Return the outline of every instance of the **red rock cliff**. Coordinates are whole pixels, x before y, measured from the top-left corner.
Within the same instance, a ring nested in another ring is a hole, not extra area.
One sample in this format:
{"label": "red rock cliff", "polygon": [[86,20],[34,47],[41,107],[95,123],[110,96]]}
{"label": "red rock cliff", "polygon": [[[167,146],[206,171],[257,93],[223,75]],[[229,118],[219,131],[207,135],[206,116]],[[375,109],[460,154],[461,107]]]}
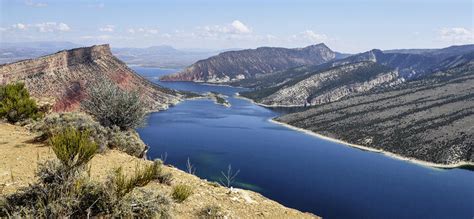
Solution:
{"label": "red rock cliff", "polygon": [[101,76],[104,76],[116,82],[121,88],[129,90],[139,90],[142,94],[144,99],[150,103],[152,110],[165,109],[168,105],[176,103],[180,100],[181,96],[178,92],[161,87],[150,82],[137,74],[124,63],[111,54],[109,45],[98,45],[94,46],[62,51],[49,55],[33,59],[25,60],[9,64],[0,65],[0,84],[4,84],[19,81],[24,82],[32,96],[43,101],[48,101],[52,103],[54,111],[69,111],[77,109],[81,100],[85,97],[85,90],[90,83]]}

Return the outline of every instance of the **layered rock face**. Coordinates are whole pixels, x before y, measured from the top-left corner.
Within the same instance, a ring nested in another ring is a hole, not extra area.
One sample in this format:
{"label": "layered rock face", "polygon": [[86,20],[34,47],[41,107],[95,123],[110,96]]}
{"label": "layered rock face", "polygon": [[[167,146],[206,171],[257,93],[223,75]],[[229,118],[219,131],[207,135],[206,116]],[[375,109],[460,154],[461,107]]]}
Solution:
{"label": "layered rock face", "polygon": [[161,87],[150,82],[137,74],[124,63],[112,55],[109,45],[99,45],[97,46],[87,47],[61,51],[54,54],[32,59],[17,62],[9,64],[0,65],[0,84],[4,84],[19,81],[24,82],[31,95],[41,101],[45,101],[53,104],[53,111],[70,111],[78,109],[81,101],[86,97],[85,90],[93,81],[101,77],[105,77],[115,82],[120,88],[128,90],[138,90],[144,99],[150,106],[150,110],[158,110],[167,108],[171,104],[175,104],[181,99],[181,95],[175,91]]}
{"label": "layered rock face", "polygon": [[318,71],[311,74],[288,81],[276,87],[265,88],[249,92],[245,92],[240,95],[254,99],[259,103],[271,106],[295,106],[314,105],[337,101],[345,97],[356,94],[368,91],[372,89],[387,86],[392,86],[401,82],[397,71],[391,68],[372,62],[365,61],[356,63],[339,66]]}
{"label": "layered rock face", "polygon": [[403,156],[441,164],[453,164],[461,162],[474,162],[474,64],[473,53],[459,58],[454,67],[434,73],[427,78],[407,82],[391,88],[379,89],[331,103],[319,105],[302,112],[290,114],[277,118],[278,121],[352,143],[387,151]]}
{"label": "layered rock face", "polygon": [[225,52],[207,59],[199,61],[179,73],[162,77],[161,80],[168,81],[186,81],[207,82],[220,83],[232,81],[236,81],[248,78],[253,78],[257,75],[270,73],[279,71],[294,67],[305,65],[315,65],[323,63],[336,58],[336,53],[331,50],[324,44],[310,46],[303,48],[293,49],[266,47],[236,51]]}

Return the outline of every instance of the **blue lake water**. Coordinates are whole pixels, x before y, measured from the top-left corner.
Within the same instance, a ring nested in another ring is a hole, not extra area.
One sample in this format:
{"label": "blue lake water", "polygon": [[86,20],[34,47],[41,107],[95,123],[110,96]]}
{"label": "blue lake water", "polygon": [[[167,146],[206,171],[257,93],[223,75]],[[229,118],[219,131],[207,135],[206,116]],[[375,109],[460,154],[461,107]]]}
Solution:
{"label": "blue lake water", "polygon": [[138,130],[141,137],[150,147],[149,158],[159,158],[167,152],[167,163],[185,170],[187,157],[196,167],[196,176],[217,182],[221,172],[231,163],[233,169],[240,169],[235,186],[256,191],[286,206],[294,208],[328,218],[463,218],[471,219],[474,217],[474,172],[462,169],[445,170],[426,167],[387,157],[381,154],[364,151],[321,139],[277,125],[268,121],[280,113],[253,104],[249,101],[233,97],[235,93],[243,89],[183,82],[160,82],[154,77],[174,72],[174,70],[134,67],[136,71],[158,84],[175,89],[198,92],[215,91],[229,96],[228,101],[233,105],[229,108],[215,104],[209,100],[193,100],[183,102],[165,111],[151,114],[147,126]]}

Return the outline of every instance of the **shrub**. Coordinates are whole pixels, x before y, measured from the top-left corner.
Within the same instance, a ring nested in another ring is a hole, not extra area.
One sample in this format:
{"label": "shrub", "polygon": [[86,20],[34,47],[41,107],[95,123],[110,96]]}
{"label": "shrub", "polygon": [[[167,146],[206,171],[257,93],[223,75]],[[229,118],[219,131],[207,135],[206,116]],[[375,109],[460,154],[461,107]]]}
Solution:
{"label": "shrub", "polygon": [[109,147],[117,149],[133,156],[140,157],[140,158],[144,157],[145,153],[146,153],[147,147],[136,132],[135,130],[131,130],[121,131],[118,127],[114,126],[113,128],[108,128],[108,143]]}
{"label": "shrub", "polygon": [[110,127],[116,126],[123,130],[136,128],[144,123],[146,114],[146,105],[137,91],[126,91],[121,89],[109,80],[101,79],[92,84],[87,91],[88,97],[87,99],[83,101],[81,105],[84,110],[94,116],[103,126]]}
{"label": "shrub", "polygon": [[54,113],[47,116],[43,119],[31,127],[32,131],[41,133],[41,136],[36,139],[39,141],[43,141],[51,138],[55,134],[61,133],[65,129],[72,127],[80,131],[88,131],[91,138],[98,144],[100,144],[100,149],[103,149],[107,146],[108,130],[102,126],[97,122],[90,116],[85,113]]}
{"label": "shrub", "polygon": [[94,156],[98,148],[97,144],[90,139],[90,131],[87,130],[83,131],[79,131],[71,127],[69,127],[61,133],[53,135],[50,141],[52,148],[54,152],[57,157],[65,167],[71,169],[82,166],[89,162]]}
{"label": "shrub", "polygon": [[127,178],[123,172],[121,167],[115,170],[113,175],[109,180],[109,184],[114,187],[117,193],[118,197],[122,197],[131,192],[132,188],[144,186],[153,180],[157,180],[162,173],[162,163],[157,160],[153,162],[153,164],[141,166],[136,166],[133,177]]}
{"label": "shrub", "polygon": [[200,218],[210,218],[215,219],[220,218],[224,218],[224,215],[222,211],[221,207],[220,207],[216,205],[209,205],[205,207],[198,212],[197,215]]}
{"label": "shrub", "polygon": [[41,115],[35,101],[31,99],[29,93],[25,87],[23,83],[15,83],[17,84],[0,85],[0,118],[6,118],[7,122],[14,123],[31,118],[36,119],[40,117]]}
{"label": "shrub", "polygon": [[[142,186],[155,179],[161,174],[161,162],[157,161],[152,164],[143,166],[137,166],[136,172],[131,178],[127,178],[121,171],[116,171],[114,175],[110,176],[106,183],[100,184],[96,182],[92,182],[84,170],[86,168],[71,168],[65,165],[71,163],[76,160],[75,156],[70,156],[68,162],[60,161],[48,161],[40,165],[38,172],[37,171],[38,182],[11,195],[0,201],[0,217],[14,216],[20,218],[24,217],[33,218],[85,218],[91,216],[99,216],[123,218],[148,218],[157,216],[164,217],[168,217],[169,205],[170,201],[165,197],[161,195],[155,195],[144,190],[136,190],[135,187]],[[77,167],[84,167],[87,162],[82,165]]]}
{"label": "shrub", "polygon": [[40,132],[41,136],[37,140],[42,141],[49,139],[52,135],[70,127],[72,127],[82,131],[87,130],[90,132],[90,136],[96,143],[100,144],[100,150],[103,151],[106,147],[115,148],[133,156],[142,157],[146,151],[146,146],[134,130],[121,131],[119,127],[106,128],[96,121],[89,115],[82,113],[56,113],[47,116],[32,127],[32,131]]}
{"label": "shrub", "polygon": [[116,206],[112,216],[116,218],[170,218],[169,210],[169,206],[171,202],[169,198],[163,195],[159,194],[152,194],[149,190],[139,189],[135,189],[132,194],[127,196]]}
{"label": "shrub", "polygon": [[182,202],[187,199],[191,194],[192,196],[193,191],[192,187],[189,187],[191,186],[180,184],[182,185],[178,185],[173,188],[172,196],[174,200],[178,202]]}

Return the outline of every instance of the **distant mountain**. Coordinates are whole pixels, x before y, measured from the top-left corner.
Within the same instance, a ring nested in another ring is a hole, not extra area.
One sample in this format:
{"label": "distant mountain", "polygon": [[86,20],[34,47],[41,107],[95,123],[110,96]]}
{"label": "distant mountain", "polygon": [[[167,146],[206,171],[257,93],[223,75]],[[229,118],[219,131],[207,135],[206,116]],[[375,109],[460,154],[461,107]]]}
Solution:
{"label": "distant mountain", "polygon": [[0,64],[13,62],[21,60],[35,58],[57,52],[57,51],[75,48],[82,46],[80,45],[69,42],[54,41],[54,42],[45,41],[43,42],[33,42],[11,43],[0,43]]}
{"label": "distant mountain", "polygon": [[219,53],[219,51],[205,50],[200,50],[196,49],[192,50],[179,50],[174,48],[170,46],[152,46],[154,47],[142,48],[112,48],[112,52],[119,58],[125,62],[130,65],[137,65],[150,67],[173,68],[183,68],[201,59],[204,59]]}
{"label": "distant mountain", "polygon": [[428,56],[435,57],[438,59],[445,59],[449,57],[454,56],[460,55],[474,51],[474,44],[469,44],[467,45],[457,45],[439,49],[405,49],[389,50],[385,50],[384,53],[394,53],[415,54]]}
{"label": "distant mountain", "polygon": [[[112,53],[129,65],[136,65],[152,67],[173,68],[183,68],[190,65],[198,60],[207,58],[225,50],[188,49],[179,50],[169,46],[164,45],[162,46],[156,46],[145,48],[112,48]],[[0,64],[9,63],[21,60],[35,58],[57,52],[57,51],[71,49],[83,46],[81,45],[69,42],[53,41],[48,42],[33,42],[11,43],[0,43]]]}
{"label": "distant mountain", "polygon": [[150,110],[157,110],[166,108],[170,105],[176,103],[181,99],[182,95],[176,91],[164,88],[150,82],[137,74],[124,63],[111,54],[109,45],[98,45],[100,46],[85,47],[62,51],[49,55],[33,59],[25,60],[8,64],[0,65],[0,84],[10,83],[20,81],[24,82],[31,95],[36,98],[41,102],[47,102],[52,104],[55,111],[67,111],[76,110],[81,102],[85,97],[85,91],[92,82],[101,77],[105,77],[117,83],[121,88],[131,90],[139,90],[143,96],[144,100],[150,104]]}
{"label": "distant mountain", "polygon": [[454,164],[462,162],[474,162],[474,131],[473,127],[474,115],[474,52],[451,59],[445,67],[452,66],[441,71],[437,71],[420,79],[413,80],[396,86],[373,90],[334,102],[316,106],[302,112],[287,114],[275,120],[285,123],[317,133],[351,143],[386,151],[407,157],[442,164]]}
{"label": "distant mountain", "polygon": [[201,60],[190,66],[181,72],[175,74],[162,77],[161,80],[168,81],[188,81],[207,82],[220,83],[245,79],[258,77],[260,75],[268,74],[303,65],[314,65],[321,64],[336,58],[337,53],[333,51],[323,44],[319,44],[301,48],[292,49],[271,47],[262,47],[255,49],[250,49],[235,51],[224,52],[204,60]]}

